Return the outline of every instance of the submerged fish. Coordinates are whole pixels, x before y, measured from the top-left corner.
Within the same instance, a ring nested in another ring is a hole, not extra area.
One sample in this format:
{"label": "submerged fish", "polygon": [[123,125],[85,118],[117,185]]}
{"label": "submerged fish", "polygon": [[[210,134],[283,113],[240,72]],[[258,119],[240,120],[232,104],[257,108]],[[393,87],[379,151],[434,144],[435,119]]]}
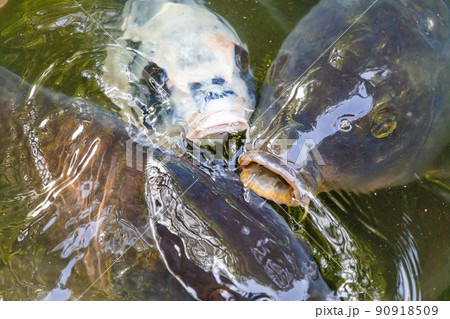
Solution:
{"label": "submerged fish", "polygon": [[366,192],[385,187],[404,184],[423,173],[449,140],[450,132],[450,109],[447,83],[449,78],[450,30],[449,25],[450,9],[447,1],[398,1],[378,0],[329,1],[323,0],[304,17],[285,41],[266,78],[258,108],[253,117],[246,150],[239,160],[243,170],[241,178],[245,185],[260,195],[281,204],[296,205],[307,203],[309,197],[321,192],[338,189],[356,192]]}
{"label": "submerged fish", "polygon": [[119,46],[108,48],[103,77],[102,81],[107,95],[122,109],[128,122],[141,129],[147,128],[152,133],[171,136],[183,134],[190,140],[199,139],[227,133],[235,134],[248,128],[248,120],[254,108],[255,100],[252,75],[249,66],[249,57],[247,49],[231,26],[220,16],[192,0],[176,1],[154,0],[128,0],[123,11],[123,21],[120,38],[115,42]]}
{"label": "submerged fish", "polygon": [[[0,298],[7,300],[35,300],[100,299],[118,299],[111,291],[110,277],[121,276],[112,268],[108,270],[112,259],[131,246],[157,257],[158,251],[138,242],[133,246],[133,227],[123,227],[129,223],[139,228],[138,220],[147,221],[138,214],[146,215],[146,204],[142,196],[144,192],[143,173],[125,165],[126,159],[125,142],[129,138],[123,124],[114,113],[104,111],[103,107],[82,99],[76,99],[40,87],[46,75],[31,85],[18,76],[0,66],[0,133],[0,195],[1,215],[0,222],[2,230],[15,229],[11,236],[0,236],[0,245],[21,246],[12,250],[11,264],[0,263]],[[165,268],[163,263],[159,261],[159,269],[148,268],[152,276],[150,280],[153,287],[164,286],[172,276]],[[165,299],[169,292],[161,290],[155,296]],[[96,282],[96,287],[87,291],[89,284]],[[24,292],[23,285],[31,288]]]}
{"label": "submerged fish", "polygon": [[[144,265],[149,265],[147,283],[153,290],[151,298],[167,299],[178,298],[186,287],[191,295],[199,299],[319,299],[332,298],[331,292],[321,277],[319,270],[306,243],[295,236],[278,214],[258,197],[253,195],[251,205],[243,199],[243,188],[235,174],[230,173],[212,178],[204,168],[197,167],[184,158],[164,157],[165,153],[155,150],[148,166],[146,176],[127,164],[129,137],[121,121],[111,112],[82,100],[77,100],[22,81],[18,76],[0,66],[0,110],[6,121],[0,121],[0,129],[11,133],[11,139],[0,140],[0,159],[12,157],[0,172],[0,186],[6,208],[10,197],[15,198],[20,181],[24,181],[20,208],[14,213],[25,220],[23,228],[36,235],[20,239],[22,251],[13,258],[19,261],[22,255],[34,257],[36,246],[43,253],[42,262],[36,262],[29,276],[19,279],[39,288],[36,293],[22,298],[53,300],[87,298],[118,299],[109,289],[112,283],[121,280],[121,275],[110,269],[119,258],[123,268],[128,269],[137,262],[130,256],[122,256],[132,245]],[[55,285],[53,273],[49,276],[41,273],[39,283],[35,282],[36,273],[48,267],[48,259],[55,265],[54,272],[76,271],[77,276],[97,286],[92,292],[75,278],[65,275]],[[174,292],[164,286],[173,274],[182,285]],[[154,257],[158,252],[153,244],[150,228],[163,260]],[[108,294],[97,297],[98,286]],[[18,285],[14,278],[7,278],[12,287]],[[1,296],[10,296],[4,291],[0,291]],[[112,286],[112,291],[121,290]]]}
{"label": "submerged fish", "polygon": [[296,237],[286,223],[273,208],[259,197],[253,194],[248,202],[244,199],[243,188],[236,174],[224,172],[221,176],[211,176],[206,169],[195,165],[185,159],[177,157],[164,158],[160,153],[154,153],[147,166],[146,196],[150,214],[150,222],[155,240],[168,268],[172,273],[197,300],[322,300],[334,297],[322,278],[308,246],[303,240]]}

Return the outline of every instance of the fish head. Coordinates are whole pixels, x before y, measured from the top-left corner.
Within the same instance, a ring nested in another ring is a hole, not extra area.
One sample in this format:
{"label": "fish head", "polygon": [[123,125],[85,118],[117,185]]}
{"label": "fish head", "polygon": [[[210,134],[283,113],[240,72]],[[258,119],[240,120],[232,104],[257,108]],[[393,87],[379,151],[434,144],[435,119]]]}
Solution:
{"label": "fish head", "polygon": [[[414,81],[414,69],[419,77],[425,74],[420,64],[408,63],[367,68],[356,73],[337,68],[330,60],[309,71],[296,82],[283,82],[287,77],[282,75],[271,81],[271,73],[262,93],[262,111],[255,113],[248,143],[239,161],[243,170],[241,176],[243,182],[260,195],[279,203],[293,206],[306,204],[309,198],[322,191],[341,189],[357,192],[367,192],[381,187],[390,186],[405,180],[407,174],[411,174],[412,166],[424,143],[433,118],[432,113],[433,98],[425,87],[426,79]],[[279,71],[271,69],[272,76]]]}
{"label": "fish head", "polygon": [[[156,48],[149,50],[155,52],[145,68],[142,75],[148,84],[150,90],[167,99],[174,110],[175,116],[186,129],[186,136],[188,140],[200,139],[224,133],[236,133],[248,129],[248,120],[255,105],[255,97],[252,73],[249,67],[249,57],[248,50],[228,24],[223,19],[204,9],[200,12],[191,13],[189,8],[179,6],[188,15],[203,17],[207,24],[202,21],[189,22],[166,26],[165,30],[171,34],[164,34],[165,41],[159,41]],[[194,22],[197,30],[183,30],[190,27]]]}

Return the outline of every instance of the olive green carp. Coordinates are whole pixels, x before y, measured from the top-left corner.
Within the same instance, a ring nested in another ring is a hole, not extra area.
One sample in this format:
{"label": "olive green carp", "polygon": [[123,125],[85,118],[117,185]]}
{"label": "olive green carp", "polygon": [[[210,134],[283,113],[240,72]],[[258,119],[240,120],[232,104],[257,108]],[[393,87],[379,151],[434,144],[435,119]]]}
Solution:
{"label": "olive green carp", "polygon": [[278,203],[295,206],[307,203],[309,198],[323,191],[342,190],[359,193],[404,184],[423,174],[449,141],[450,131],[450,101],[448,87],[450,68],[450,50],[449,5],[447,1],[367,1],[363,0],[345,1],[329,1],[323,0],[302,19],[284,42],[266,77],[257,109],[253,115],[245,149],[239,160],[242,170],[241,179],[246,186],[262,196]]}

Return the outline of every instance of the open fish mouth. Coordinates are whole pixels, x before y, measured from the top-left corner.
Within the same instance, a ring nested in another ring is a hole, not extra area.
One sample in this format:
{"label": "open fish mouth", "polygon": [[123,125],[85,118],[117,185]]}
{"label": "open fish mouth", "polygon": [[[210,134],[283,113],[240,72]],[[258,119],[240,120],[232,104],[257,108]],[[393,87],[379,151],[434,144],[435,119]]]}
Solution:
{"label": "open fish mouth", "polygon": [[295,206],[304,205],[308,202],[310,195],[308,191],[315,190],[315,187],[311,188],[315,183],[311,181],[307,182],[304,178],[303,174],[299,176],[294,170],[284,163],[282,159],[267,153],[256,151],[250,151],[241,155],[239,159],[239,163],[242,169],[240,177],[244,185],[260,196],[273,201],[279,204],[284,204],[290,206]]}
{"label": "open fish mouth", "polygon": [[227,111],[215,112],[217,113],[208,114],[199,119],[195,119],[189,126],[188,131],[186,135],[187,139],[191,140],[208,138],[212,138],[216,136],[223,134],[236,134],[243,131],[248,129],[248,123],[245,117],[241,115],[234,112]]}

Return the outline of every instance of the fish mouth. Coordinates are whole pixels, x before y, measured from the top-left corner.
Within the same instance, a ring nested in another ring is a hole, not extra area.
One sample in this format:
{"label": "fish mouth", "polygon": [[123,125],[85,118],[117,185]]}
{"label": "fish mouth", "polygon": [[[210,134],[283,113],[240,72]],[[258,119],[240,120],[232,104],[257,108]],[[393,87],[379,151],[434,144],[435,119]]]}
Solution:
{"label": "fish mouth", "polygon": [[236,134],[243,131],[248,129],[248,124],[246,118],[234,112],[227,111],[223,111],[210,114],[206,115],[199,119],[194,120],[189,126],[186,138],[192,141],[196,139],[212,138],[216,136],[220,136],[222,134]]}
{"label": "fish mouth", "polygon": [[260,196],[273,201],[279,204],[283,204],[289,206],[296,206],[305,205],[308,201],[312,194],[317,188],[315,183],[312,178],[307,176],[308,182],[305,178],[305,173],[297,174],[294,169],[290,167],[279,157],[266,153],[254,151],[248,151],[240,156],[239,161],[242,171],[240,177],[245,187],[251,189]]}

